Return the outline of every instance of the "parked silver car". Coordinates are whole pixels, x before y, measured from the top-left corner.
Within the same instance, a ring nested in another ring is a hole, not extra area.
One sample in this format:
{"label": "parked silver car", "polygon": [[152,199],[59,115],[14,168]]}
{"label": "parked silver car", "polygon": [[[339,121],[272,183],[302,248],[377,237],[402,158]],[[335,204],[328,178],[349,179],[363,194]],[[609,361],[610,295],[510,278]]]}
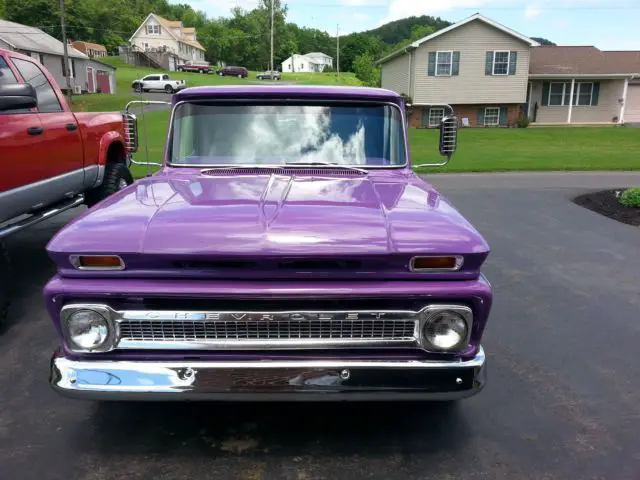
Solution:
{"label": "parked silver car", "polygon": [[265,71],[257,74],[257,79],[262,80],[281,80],[281,73],[277,71]]}

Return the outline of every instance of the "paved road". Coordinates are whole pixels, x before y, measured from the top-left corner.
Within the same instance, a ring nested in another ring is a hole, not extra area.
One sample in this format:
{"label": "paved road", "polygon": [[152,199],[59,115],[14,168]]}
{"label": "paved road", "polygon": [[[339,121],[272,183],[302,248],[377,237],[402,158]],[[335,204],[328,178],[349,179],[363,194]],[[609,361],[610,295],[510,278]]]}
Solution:
{"label": "paved road", "polygon": [[42,250],[47,240],[68,218],[58,218],[11,238],[9,245],[18,270],[15,281],[20,293],[0,340],[0,479],[204,478],[279,479],[353,478],[396,479],[421,478],[454,479],[640,479],[640,363],[637,358],[640,341],[640,230],[597,215],[572,204],[569,198],[588,189],[640,184],[640,174],[597,174],[439,175],[432,180],[486,236],[493,249],[485,270],[495,288],[496,300],[485,341],[490,363],[490,381],[484,392],[454,408],[414,404],[347,405],[101,404],[71,401],[55,396],[46,383],[49,356],[57,341],[44,311],[39,289],[53,271]]}

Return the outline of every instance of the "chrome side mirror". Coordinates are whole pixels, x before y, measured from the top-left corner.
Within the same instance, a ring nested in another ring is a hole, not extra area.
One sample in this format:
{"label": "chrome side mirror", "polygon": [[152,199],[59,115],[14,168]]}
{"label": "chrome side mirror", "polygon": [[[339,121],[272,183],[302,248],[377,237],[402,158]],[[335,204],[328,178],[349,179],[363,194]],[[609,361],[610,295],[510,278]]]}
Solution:
{"label": "chrome side mirror", "polygon": [[447,104],[435,104],[430,106],[430,108],[436,107],[444,110],[444,115],[439,127],[439,153],[446,158],[444,161],[437,163],[433,163],[417,165],[414,168],[435,167],[439,167],[447,165],[457,148],[458,118],[454,115],[453,108]]}
{"label": "chrome side mirror", "polygon": [[[131,160],[131,164],[143,166],[162,166],[162,163],[152,162],[148,162],[148,138],[145,119],[145,106],[150,105],[162,105],[171,106],[171,102],[142,100],[138,101],[134,100],[127,103],[123,115],[125,134],[125,144]],[[145,136],[145,162],[140,162],[133,159],[131,154],[137,152],[139,147],[138,132],[138,120],[136,115],[130,112],[132,105],[139,105],[141,109],[141,113],[143,120],[143,125]]]}
{"label": "chrome side mirror", "polygon": [[439,147],[440,154],[450,160],[456,150],[457,146],[458,119],[454,116],[448,116],[443,118],[440,126]]}

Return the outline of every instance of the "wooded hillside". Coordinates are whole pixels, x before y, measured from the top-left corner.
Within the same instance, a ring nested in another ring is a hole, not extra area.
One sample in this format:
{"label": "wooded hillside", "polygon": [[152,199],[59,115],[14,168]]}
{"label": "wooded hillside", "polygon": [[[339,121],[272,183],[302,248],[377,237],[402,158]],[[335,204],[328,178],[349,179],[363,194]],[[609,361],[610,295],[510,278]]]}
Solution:
{"label": "wooded hillside", "polygon": [[[199,40],[207,50],[207,59],[212,62],[222,61],[232,64],[240,64],[255,70],[267,68],[269,60],[270,9],[272,0],[260,0],[259,8],[249,11],[238,8],[231,9],[228,18],[208,18],[204,12],[197,11],[187,4],[171,4],[166,0],[65,0],[65,7],[68,38],[104,44],[110,52],[117,52],[117,46],[126,44],[131,35],[149,13],[153,12],[170,20],[181,20],[186,27],[196,27]],[[448,26],[449,22],[434,17],[422,16],[395,21],[370,31],[341,36],[340,70],[352,71],[357,57],[363,55],[375,59],[399,46],[424,34]],[[287,22],[287,6],[280,0],[273,0],[276,13],[275,61],[277,65],[293,53],[304,53],[322,51],[336,58],[336,38],[318,29],[303,27]],[[62,38],[59,23],[59,2],[52,0],[0,0],[0,16],[8,20],[40,28],[57,38]]]}

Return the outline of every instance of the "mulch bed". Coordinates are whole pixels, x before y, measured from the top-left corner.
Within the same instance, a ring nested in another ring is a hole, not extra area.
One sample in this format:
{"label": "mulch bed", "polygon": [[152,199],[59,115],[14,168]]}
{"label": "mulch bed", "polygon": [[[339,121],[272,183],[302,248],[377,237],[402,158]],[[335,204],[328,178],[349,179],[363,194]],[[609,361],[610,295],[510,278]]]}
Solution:
{"label": "mulch bed", "polygon": [[616,194],[619,190],[607,190],[589,193],[578,196],[573,200],[576,204],[593,211],[623,223],[635,226],[640,226],[640,208],[632,208],[624,206],[620,204]]}

